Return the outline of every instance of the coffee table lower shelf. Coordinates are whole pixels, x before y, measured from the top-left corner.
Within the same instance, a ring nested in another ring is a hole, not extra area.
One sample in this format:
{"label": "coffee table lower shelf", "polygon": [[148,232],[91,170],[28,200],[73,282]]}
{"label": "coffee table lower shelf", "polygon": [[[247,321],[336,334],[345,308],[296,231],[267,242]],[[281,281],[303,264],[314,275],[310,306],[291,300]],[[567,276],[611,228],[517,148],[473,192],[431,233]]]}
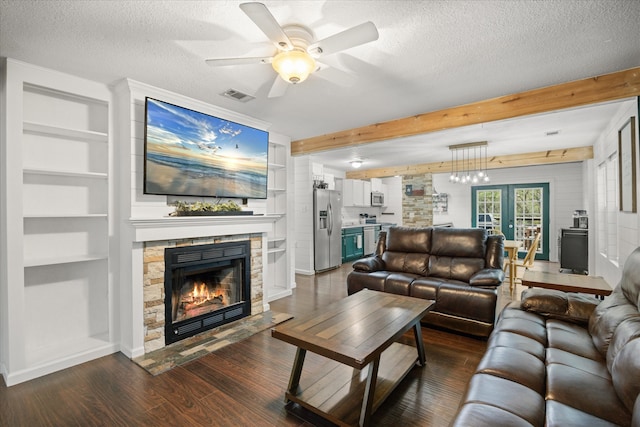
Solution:
{"label": "coffee table lower shelf", "polygon": [[[285,393],[286,400],[294,402],[340,426],[358,426],[367,380],[368,369],[359,370],[335,361],[329,361],[323,367],[307,378],[301,378],[297,393]],[[415,365],[418,360],[417,348],[399,343],[394,343],[381,354],[379,369],[376,381],[372,412],[377,409]]]}

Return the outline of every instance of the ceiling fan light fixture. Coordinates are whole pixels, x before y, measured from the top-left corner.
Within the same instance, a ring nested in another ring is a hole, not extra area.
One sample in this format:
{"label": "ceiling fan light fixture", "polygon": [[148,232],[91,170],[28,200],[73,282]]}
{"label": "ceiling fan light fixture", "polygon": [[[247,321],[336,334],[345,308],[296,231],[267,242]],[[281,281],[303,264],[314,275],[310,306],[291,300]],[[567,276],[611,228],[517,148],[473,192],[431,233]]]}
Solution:
{"label": "ceiling fan light fixture", "polygon": [[361,167],[363,162],[360,160],[354,160],[350,162],[352,167],[357,169]]}
{"label": "ceiling fan light fixture", "polygon": [[307,52],[297,49],[281,52],[275,56],[272,62],[272,66],[282,79],[290,83],[295,84],[303,82],[315,70],[316,66],[315,60]]}

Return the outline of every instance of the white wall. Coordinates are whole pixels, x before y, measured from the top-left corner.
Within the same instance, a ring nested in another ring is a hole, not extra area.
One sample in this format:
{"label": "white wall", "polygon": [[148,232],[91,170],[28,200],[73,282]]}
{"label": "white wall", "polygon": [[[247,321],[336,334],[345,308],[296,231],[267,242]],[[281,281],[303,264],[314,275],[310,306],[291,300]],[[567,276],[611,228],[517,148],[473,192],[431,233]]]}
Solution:
{"label": "white wall", "polygon": [[294,209],[295,215],[294,221],[295,225],[295,271],[300,274],[311,275],[315,273],[314,268],[314,251],[313,246],[314,242],[313,229],[313,183],[311,162],[309,156],[303,156],[293,158],[295,182],[294,186],[295,196],[295,205]]}
{"label": "white wall", "polygon": [[[603,276],[611,286],[615,286],[621,277],[622,267],[629,254],[640,245],[640,213],[618,212],[617,223],[618,260],[612,260],[602,253],[597,246],[597,233],[592,234],[590,244],[590,252],[595,259],[595,274]],[[594,176],[598,177],[595,172],[600,164],[612,154],[618,152],[618,131],[630,117],[636,117],[636,133],[635,137],[636,151],[636,173],[639,177],[640,166],[638,145],[640,133],[638,99],[635,98],[622,104],[620,108],[594,146],[594,157],[592,169]],[[594,194],[592,209],[594,213],[593,218],[589,217],[590,226],[598,224],[598,216],[595,208],[597,200]],[[637,183],[636,198],[640,201],[640,184]],[[598,182],[594,178],[594,192]]]}
{"label": "white wall", "polygon": [[[558,261],[557,237],[560,229],[572,226],[572,215],[574,210],[581,209],[587,209],[589,203],[583,199],[583,188],[585,179],[581,162],[573,163],[490,170],[489,175],[491,179],[490,185],[537,183],[549,183],[550,192],[549,253],[550,261]],[[434,214],[434,224],[452,222],[455,227],[471,227],[471,186],[463,184],[453,184],[449,182],[449,174],[434,174],[433,179],[434,188],[440,193],[448,193],[448,213]]]}

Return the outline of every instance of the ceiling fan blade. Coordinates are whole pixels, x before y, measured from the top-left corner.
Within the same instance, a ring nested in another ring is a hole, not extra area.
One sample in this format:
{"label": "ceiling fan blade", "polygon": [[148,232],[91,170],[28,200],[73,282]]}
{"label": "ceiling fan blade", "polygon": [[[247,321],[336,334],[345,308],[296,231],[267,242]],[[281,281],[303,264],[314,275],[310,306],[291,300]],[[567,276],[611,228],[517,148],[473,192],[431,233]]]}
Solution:
{"label": "ceiling fan blade", "polygon": [[272,62],[273,57],[242,57],[238,58],[231,58],[209,59],[204,60],[208,65],[213,66],[226,66],[239,65],[262,64],[268,64]]}
{"label": "ceiling fan blade", "polygon": [[268,98],[274,98],[283,96],[286,92],[290,84],[284,80],[280,76],[276,76],[272,86],[268,94]]}
{"label": "ceiling fan blade", "polygon": [[373,41],[378,39],[379,35],[375,24],[369,21],[338,33],[316,42],[310,45],[307,50],[310,54],[316,56],[332,54],[353,47]]}
{"label": "ceiling fan blade", "polygon": [[352,74],[334,67],[329,66],[326,64],[317,62],[319,67],[315,74],[317,76],[325,80],[343,87],[350,87],[354,85],[357,80],[356,76]]}
{"label": "ceiling fan blade", "polygon": [[240,7],[245,13],[265,34],[275,45],[278,49],[287,50],[293,49],[293,45],[288,37],[282,28],[264,4],[258,2],[240,3]]}

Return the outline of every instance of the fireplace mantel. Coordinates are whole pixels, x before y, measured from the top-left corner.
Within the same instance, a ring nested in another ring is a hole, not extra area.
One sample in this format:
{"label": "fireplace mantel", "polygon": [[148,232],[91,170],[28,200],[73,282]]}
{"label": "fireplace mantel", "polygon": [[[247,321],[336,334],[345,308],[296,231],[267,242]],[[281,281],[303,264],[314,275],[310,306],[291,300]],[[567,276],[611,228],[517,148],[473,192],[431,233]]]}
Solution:
{"label": "fireplace mantel", "polygon": [[128,222],[133,230],[133,242],[140,242],[188,238],[195,238],[203,236],[210,236],[255,233],[266,233],[272,230],[274,220],[280,219],[280,215],[254,215],[250,216],[241,215],[237,216],[213,216],[142,218],[130,218]]}

